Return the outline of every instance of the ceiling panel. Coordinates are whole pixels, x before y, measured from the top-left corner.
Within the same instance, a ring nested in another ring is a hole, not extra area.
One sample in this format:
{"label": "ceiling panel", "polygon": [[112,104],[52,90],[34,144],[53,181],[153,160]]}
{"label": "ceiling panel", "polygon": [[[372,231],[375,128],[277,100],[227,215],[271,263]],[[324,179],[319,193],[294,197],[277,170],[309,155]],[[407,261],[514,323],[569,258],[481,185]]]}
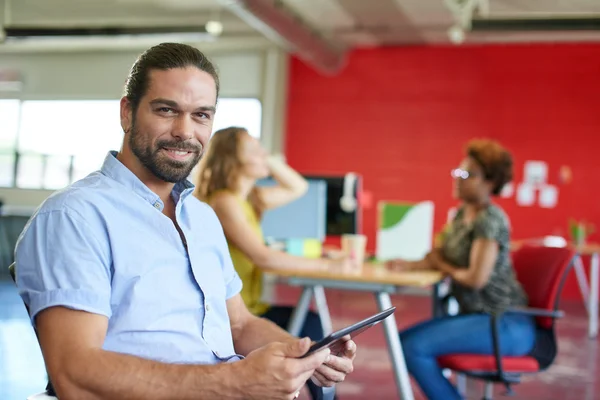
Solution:
{"label": "ceiling panel", "polygon": [[341,41],[343,43],[348,46],[361,47],[376,47],[381,44],[379,39],[373,35],[367,32],[361,32],[359,31],[355,32],[349,31],[349,32],[336,35],[337,40]]}
{"label": "ceiling panel", "polygon": [[337,0],[340,4],[355,20],[355,26],[359,29],[376,37],[384,45],[395,41],[394,37],[401,41],[417,43],[423,41],[418,28],[414,26],[411,20],[397,4],[395,0],[381,0],[366,2],[363,0]]}
{"label": "ceiling panel", "polygon": [[566,32],[558,34],[557,33],[539,32],[500,33],[479,33],[467,36],[466,43],[531,43],[535,42],[540,43],[582,42],[600,42],[600,32]]}
{"label": "ceiling panel", "polygon": [[353,27],[355,23],[354,19],[337,1],[325,0],[287,0],[285,3],[296,13],[317,29],[323,30],[348,29]]}
{"label": "ceiling panel", "polygon": [[553,15],[578,14],[593,13],[600,14],[600,0],[490,0],[490,17],[514,16],[527,17],[539,15]]}
{"label": "ceiling panel", "polygon": [[[290,10],[299,16],[299,21],[333,41],[355,47],[421,43],[449,43],[447,31],[454,23],[453,17],[445,4],[445,0],[278,0],[284,2]],[[81,25],[93,27],[109,25],[141,26],[156,25],[166,26],[187,25],[202,25],[211,19],[220,19],[224,25],[223,35],[229,38],[239,37],[241,41],[249,35],[260,34],[236,16],[222,8],[221,0],[172,0],[168,1],[150,0],[0,0],[0,24],[8,25],[12,24],[50,26],[67,26]],[[590,15],[600,16],[600,0],[489,0],[491,18],[508,17],[512,18],[554,15]],[[534,33],[518,32],[504,33],[479,32],[467,34],[467,42],[561,41],[596,40],[600,33],[592,32],[540,32]],[[8,2],[8,15],[2,15],[4,2]]]}
{"label": "ceiling panel", "polygon": [[452,16],[448,8],[443,5],[444,0],[434,1],[424,0],[420,1],[416,0],[395,0],[396,4],[402,11],[412,22],[415,26],[450,26],[453,22]]}
{"label": "ceiling panel", "polygon": [[[252,28],[236,16],[221,7],[217,0],[174,0],[167,2],[151,0],[13,0],[8,2],[8,7],[1,7],[3,1],[0,0],[0,25],[10,26],[61,27],[87,27],[91,28],[106,27],[193,26],[201,27],[210,20],[216,19],[222,22],[224,27],[223,37],[239,36],[242,40],[248,35],[260,35]],[[3,13],[7,8],[9,13]]]}

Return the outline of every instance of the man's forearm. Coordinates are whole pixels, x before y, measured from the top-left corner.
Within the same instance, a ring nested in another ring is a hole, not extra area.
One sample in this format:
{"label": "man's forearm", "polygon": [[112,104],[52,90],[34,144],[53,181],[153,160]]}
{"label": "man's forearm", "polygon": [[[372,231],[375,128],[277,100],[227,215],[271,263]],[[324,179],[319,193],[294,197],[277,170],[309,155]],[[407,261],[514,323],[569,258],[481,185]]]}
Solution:
{"label": "man's forearm", "polygon": [[234,333],[234,343],[237,354],[246,355],[256,349],[273,342],[287,342],[295,339],[295,338],[272,322],[264,318],[251,316],[240,331]]}
{"label": "man's forearm", "polygon": [[[82,365],[65,365],[56,376],[51,376],[60,400],[79,399],[107,400],[120,399],[169,400],[202,399],[240,399],[244,396],[243,391],[239,386],[239,374],[234,371],[238,366],[233,363],[226,363],[215,365],[186,365],[161,363],[123,354],[99,350],[90,350],[88,354],[78,356],[86,363]],[[237,376],[237,381],[231,378]]]}

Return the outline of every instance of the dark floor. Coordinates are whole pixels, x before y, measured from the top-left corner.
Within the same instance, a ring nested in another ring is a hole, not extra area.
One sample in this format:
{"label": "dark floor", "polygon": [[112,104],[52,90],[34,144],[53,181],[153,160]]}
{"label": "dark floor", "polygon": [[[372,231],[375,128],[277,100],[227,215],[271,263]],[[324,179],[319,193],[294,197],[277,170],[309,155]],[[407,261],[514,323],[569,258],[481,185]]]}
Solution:
{"label": "dark floor", "polygon": [[[528,377],[519,385],[515,386],[515,396],[503,397],[504,389],[496,386],[494,398],[512,400],[587,400],[600,399],[600,354],[598,350],[598,340],[587,339],[587,315],[582,303],[573,301],[562,304],[561,309],[566,312],[566,317],[558,322],[559,354],[553,366],[546,372]],[[382,327],[374,327],[355,339],[359,349],[355,363],[355,371],[337,388],[340,400],[386,399],[398,399]],[[327,290],[327,297],[335,329],[341,328],[377,312],[373,294],[367,293]],[[431,315],[429,298],[416,296],[394,296],[391,301],[397,308],[395,315],[400,329],[407,327]],[[483,396],[483,386],[480,382],[470,381],[468,388],[468,400],[480,400]],[[295,289],[283,290],[279,287],[278,294],[280,301],[289,303],[298,298],[299,292]],[[413,385],[416,400],[426,400],[417,387]]]}
{"label": "dark floor", "polygon": [[[523,400],[585,400],[600,399],[600,385],[596,383],[600,358],[598,351],[598,340],[589,340],[586,335],[587,319],[581,303],[564,303],[562,307],[568,315],[559,322],[560,349],[557,361],[547,372],[527,378],[524,383],[516,387],[516,396],[506,399]],[[0,280],[0,400],[24,400],[29,395],[43,390],[46,377],[42,359],[35,337],[20,299],[12,283]],[[397,395],[382,329],[376,327],[356,338],[359,349],[355,364],[355,371],[338,389],[340,400],[377,399],[397,399]],[[328,290],[327,294],[335,328],[342,327],[373,313],[376,309],[372,294]],[[428,298],[413,296],[394,297],[393,302],[397,308],[396,317],[401,328],[428,317],[430,311]],[[299,298],[297,289],[280,287],[278,291],[280,302],[289,302]],[[471,382],[468,399],[476,400],[482,398],[483,390],[479,383]],[[416,400],[424,399],[415,387]],[[499,386],[496,390],[497,398],[502,398]]]}

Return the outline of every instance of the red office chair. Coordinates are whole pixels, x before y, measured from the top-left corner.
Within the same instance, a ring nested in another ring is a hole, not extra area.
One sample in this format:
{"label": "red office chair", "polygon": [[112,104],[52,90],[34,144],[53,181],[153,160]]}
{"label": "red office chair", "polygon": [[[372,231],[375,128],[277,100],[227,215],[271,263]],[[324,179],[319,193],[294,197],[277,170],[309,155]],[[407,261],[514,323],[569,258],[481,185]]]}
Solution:
{"label": "red office chair", "polygon": [[524,246],[513,253],[513,262],[517,277],[529,297],[529,304],[527,308],[509,309],[504,313],[517,313],[536,316],[537,332],[534,348],[528,355],[520,357],[500,356],[502,347],[497,334],[497,323],[502,315],[496,315],[491,317],[491,328],[494,351],[494,355],[453,354],[438,358],[439,367],[452,370],[460,374],[486,381],[484,400],[492,400],[493,383],[502,383],[506,386],[508,394],[512,394],[511,384],[520,382],[521,375],[543,371],[551,365],[557,355],[557,343],[554,327],[555,319],[562,317],[563,313],[557,310],[561,290],[566,276],[573,263],[575,251],[568,248],[557,248],[533,246]]}

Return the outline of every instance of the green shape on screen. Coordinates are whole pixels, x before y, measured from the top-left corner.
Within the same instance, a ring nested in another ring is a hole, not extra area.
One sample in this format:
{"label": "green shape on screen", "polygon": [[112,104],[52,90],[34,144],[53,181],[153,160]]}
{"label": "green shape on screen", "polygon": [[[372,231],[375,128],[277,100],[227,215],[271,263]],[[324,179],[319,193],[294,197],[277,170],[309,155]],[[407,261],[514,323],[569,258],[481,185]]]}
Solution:
{"label": "green shape on screen", "polygon": [[414,207],[413,205],[403,204],[386,203],[382,205],[381,214],[381,229],[388,229],[394,226],[399,223],[410,210]]}

